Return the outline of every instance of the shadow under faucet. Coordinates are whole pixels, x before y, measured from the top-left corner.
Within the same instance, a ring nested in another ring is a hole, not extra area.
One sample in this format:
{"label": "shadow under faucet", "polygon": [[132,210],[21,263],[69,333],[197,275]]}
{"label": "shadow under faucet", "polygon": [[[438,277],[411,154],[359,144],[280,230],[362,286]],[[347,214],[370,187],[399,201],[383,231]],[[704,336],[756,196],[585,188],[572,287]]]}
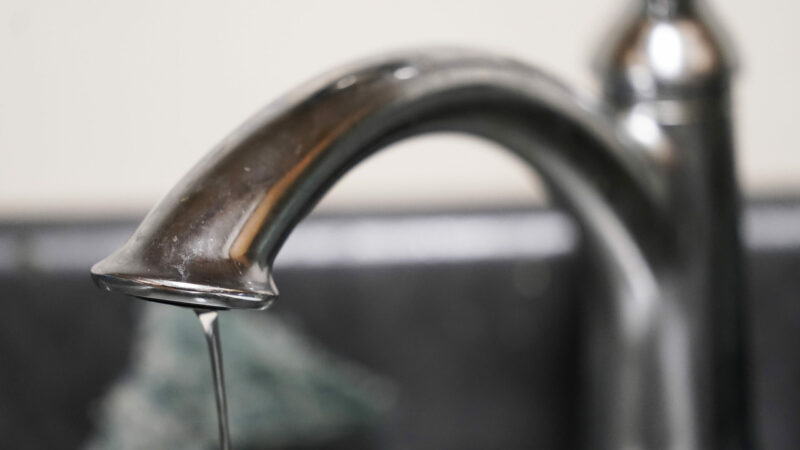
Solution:
{"label": "shadow under faucet", "polygon": [[538,171],[554,194],[578,220],[595,261],[595,295],[585,309],[585,408],[580,432],[586,448],[730,449],[750,448],[750,440],[738,236],[738,198],[734,176],[731,139],[729,88],[732,60],[698,1],[644,1],[616,32],[601,57],[606,101],[587,100],[532,67],[511,59],[466,50],[446,49],[398,53],[371,59],[335,70],[288,94],[255,115],[202,159],[147,216],[126,245],[91,269],[95,282],[103,288],[143,298],[200,309],[264,309],[279,295],[271,276],[272,262],[290,231],[342,175],[373,152],[405,137],[435,131],[456,131],[482,136],[500,143]]}

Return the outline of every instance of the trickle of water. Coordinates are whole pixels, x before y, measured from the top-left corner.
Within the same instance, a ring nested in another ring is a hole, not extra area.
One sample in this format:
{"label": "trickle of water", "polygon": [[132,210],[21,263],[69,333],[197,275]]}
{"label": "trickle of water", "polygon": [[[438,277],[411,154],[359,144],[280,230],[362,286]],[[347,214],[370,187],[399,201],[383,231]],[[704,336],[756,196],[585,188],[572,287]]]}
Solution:
{"label": "trickle of water", "polygon": [[196,309],[195,312],[202,326],[208,346],[212,370],[216,402],[219,429],[220,447],[223,450],[231,450],[230,436],[229,432],[227,410],[227,402],[223,372],[223,368],[218,321],[218,312],[213,310]]}

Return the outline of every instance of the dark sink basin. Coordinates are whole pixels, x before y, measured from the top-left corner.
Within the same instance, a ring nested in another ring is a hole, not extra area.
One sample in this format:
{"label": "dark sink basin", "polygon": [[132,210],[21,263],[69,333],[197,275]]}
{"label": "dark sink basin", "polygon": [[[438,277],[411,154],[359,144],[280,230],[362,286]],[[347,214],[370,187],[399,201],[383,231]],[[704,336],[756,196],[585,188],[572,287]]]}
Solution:
{"label": "dark sink basin", "polygon": [[[333,351],[396,380],[401,389],[398,404],[383,425],[322,445],[326,448],[408,448],[457,449],[574,448],[578,413],[578,323],[582,276],[588,268],[581,257],[579,238],[568,219],[556,211],[542,209],[533,211],[479,211],[407,214],[312,216],[299,227],[278,258],[275,275],[282,297],[270,313],[299,324],[310,336]],[[94,430],[90,411],[111,383],[126,371],[140,302],[110,295],[92,286],[87,267],[124,242],[138,220],[112,222],[14,223],[0,225],[0,282],[7,310],[0,318],[0,441],[5,449],[78,448]],[[800,339],[800,201],[753,201],[745,216],[750,262],[750,314],[754,407],[761,449],[794,449],[800,437],[800,355],[793,344]]]}

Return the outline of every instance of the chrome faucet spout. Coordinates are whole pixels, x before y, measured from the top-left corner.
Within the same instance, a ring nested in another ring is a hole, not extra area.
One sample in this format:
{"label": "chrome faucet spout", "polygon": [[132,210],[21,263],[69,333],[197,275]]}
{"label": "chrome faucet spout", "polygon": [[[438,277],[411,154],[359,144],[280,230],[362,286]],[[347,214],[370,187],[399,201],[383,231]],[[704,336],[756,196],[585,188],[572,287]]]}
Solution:
{"label": "chrome faucet spout", "polygon": [[[729,138],[726,64],[712,65],[716,73],[698,72],[692,63],[667,67],[687,73],[666,73],[658,63],[648,71],[629,71],[625,64],[648,68],[648,48],[636,39],[651,39],[651,18],[642,15],[638,31],[616,41],[621,48],[609,52],[608,103],[588,101],[534,68],[512,59],[472,51],[445,49],[400,53],[371,59],[335,70],[292,92],[255,115],[202,159],[147,216],[126,245],[91,269],[94,280],[101,287],[139,297],[196,308],[265,309],[278,295],[271,273],[272,263],[290,231],[340,177],[356,164],[392,142],[418,134],[436,131],[456,131],[485,137],[501,144],[538,172],[555,195],[581,224],[598,272],[596,296],[588,307],[585,334],[586,359],[585,444],[591,448],[740,449],[748,446],[746,390],[740,320],[740,297],[732,279],[739,269],[735,188]],[[696,32],[702,21],[687,29],[684,18],[670,33]],[[683,7],[691,2],[653,2]],[[722,217],[708,213],[721,205]],[[710,45],[702,50],[716,53],[718,46]],[[677,46],[695,41],[676,39]],[[643,139],[640,127],[651,132]]]}
{"label": "chrome faucet spout", "polygon": [[[610,119],[545,75],[513,60],[460,50],[440,50],[401,54],[375,59],[336,71],[288,95],[263,110],[228,137],[186,175],[162,202],[153,209],[124,247],[92,269],[97,282],[106,287],[124,290],[134,295],[196,307],[237,308],[264,308],[277,293],[270,277],[270,266],[287,234],[342,174],[373,152],[403,137],[430,131],[455,130],[480,135],[498,141],[541,170],[545,178],[565,197],[596,196],[615,217],[640,234],[657,231],[662,187],[641,153],[619,138]],[[589,209],[573,202],[587,220],[587,228],[599,228]],[[586,193],[579,194],[567,175],[585,185]]]}

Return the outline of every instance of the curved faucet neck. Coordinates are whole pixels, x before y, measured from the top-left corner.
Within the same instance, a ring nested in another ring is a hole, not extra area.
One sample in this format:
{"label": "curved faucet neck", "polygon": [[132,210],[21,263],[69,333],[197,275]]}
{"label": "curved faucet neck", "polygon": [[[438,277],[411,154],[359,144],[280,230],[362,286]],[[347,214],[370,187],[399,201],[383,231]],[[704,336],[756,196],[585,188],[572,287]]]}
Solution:
{"label": "curved faucet neck", "polygon": [[[97,280],[106,287],[125,290],[134,295],[193,305],[200,299],[217,307],[263,307],[276,293],[268,271],[287,234],[327,190],[349,168],[389,142],[420,132],[455,129],[484,135],[511,148],[532,165],[542,166],[546,150],[557,148],[560,160],[583,182],[597,185],[592,190],[608,196],[613,189],[612,206],[631,210],[615,212],[631,223],[650,221],[641,230],[658,229],[659,178],[652,175],[642,153],[633,151],[618,138],[613,125],[599,112],[554,81],[520,62],[473,52],[446,50],[394,55],[337,71],[285,97],[256,115],[201,161],[147,217],[126,246],[93,268]],[[557,184],[565,179],[563,175],[548,174]]]}

